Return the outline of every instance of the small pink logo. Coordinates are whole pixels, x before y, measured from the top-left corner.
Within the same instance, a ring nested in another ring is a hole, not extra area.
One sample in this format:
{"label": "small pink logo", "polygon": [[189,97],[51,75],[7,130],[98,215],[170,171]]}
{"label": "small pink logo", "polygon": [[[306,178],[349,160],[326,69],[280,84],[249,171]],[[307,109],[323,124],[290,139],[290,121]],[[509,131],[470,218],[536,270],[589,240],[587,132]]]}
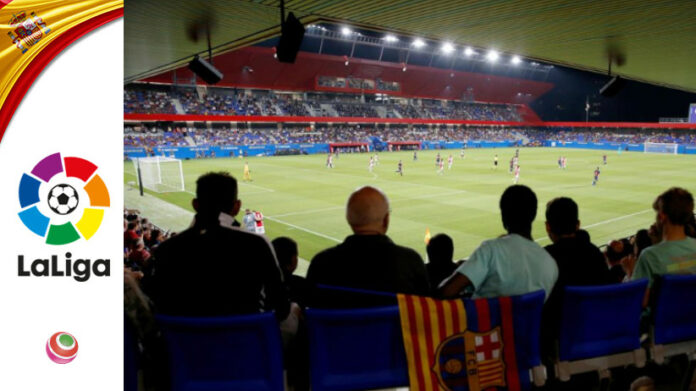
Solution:
{"label": "small pink logo", "polygon": [[46,344],[46,351],[50,359],[57,364],[67,364],[74,360],[77,354],[78,348],[78,343],[74,336],[66,332],[57,332],[50,337]]}

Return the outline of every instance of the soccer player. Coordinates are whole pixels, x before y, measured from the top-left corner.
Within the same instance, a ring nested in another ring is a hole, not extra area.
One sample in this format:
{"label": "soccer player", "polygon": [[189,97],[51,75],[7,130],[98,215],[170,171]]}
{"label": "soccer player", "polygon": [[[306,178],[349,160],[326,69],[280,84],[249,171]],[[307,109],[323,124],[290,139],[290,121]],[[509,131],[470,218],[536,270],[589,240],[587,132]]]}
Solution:
{"label": "soccer player", "polygon": [[494,169],[497,169],[498,165],[498,156],[499,155],[495,154],[494,159]]}
{"label": "soccer player", "polygon": [[515,152],[515,157],[518,158],[519,156],[519,148],[517,148]]}
{"label": "soccer player", "polygon": [[562,156],[559,156],[557,163],[558,163],[558,167],[561,168],[562,168]]}
{"label": "soccer player", "polygon": [[243,177],[243,181],[247,182],[252,181],[251,177],[250,176],[250,171],[248,161],[246,161],[244,165]]}
{"label": "soccer player", "polygon": [[599,168],[598,166],[594,172],[594,177],[592,185],[595,186],[598,181],[598,176],[599,178],[600,172]]}
{"label": "soccer player", "polygon": [[607,165],[607,156],[605,153],[603,156],[603,164],[606,165]]}
{"label": "soccer player", "polygon": [[413,161],[417,161],[418,159],[417,154],[417,150],[414,150],[413,157]]}
{"label": "soccer player", "polygon": [[453,156],[450,154],[448,158],[448,170],[451,170],[453,163]]}
{"label": "soccer player", "polygon": [[564,169],[565,170],[567,166],[567,157],[563,156],[561,160],[561,165],[562,169]]}
{"label": "soccer player", "polygon": [[374,164],[374,160],[372,156],[371,158],[370,156],[368,169],[371,174],[373,171]]}
{"label": "soccer player", "polygon": [[520,165],[517,165],[515,168],[514,178],[513,183],[516,184],[517,184],[519,180],[520,170]]}
{"label": "soccer player", "polygon": [[436,158],[436,163],[435,161],[436,167],[439,167],[441,159],[441,156],[439,152],[438,151]]}
{"label": "soccer player", "polygon": [[327,159],[326,164],[327,168],[333,168],[333,154],[331,153],[329,153],[327,157]]}
{"label": "soccer player", "polygon": [[461,150],[460,154],[460,158],[464,158],[465,156],[465,149],[464,146]]}
{"label": "soccer player", "polygon": [[253,212],[255,224],[255,233],[261,235],[265,234],[265,230],[263,220],[264,217],[261,212],[257,211]]}
{"label": "soccer player", "polygon": [[399,173],[402,177],[403,175],[403,165],[402,160],[399,160],[397,168],[396,173]]}
{"label": "soccer player", "polygon": [[514,157],[512,157],[509,164],[509,173],[512,173],[514,168]]}
{"label": "soccer player", "polygon": [[437,173],[439,174],[437,175],[442,175],[444,171],[444,159],[441,159],[439,163],[438,169]]}

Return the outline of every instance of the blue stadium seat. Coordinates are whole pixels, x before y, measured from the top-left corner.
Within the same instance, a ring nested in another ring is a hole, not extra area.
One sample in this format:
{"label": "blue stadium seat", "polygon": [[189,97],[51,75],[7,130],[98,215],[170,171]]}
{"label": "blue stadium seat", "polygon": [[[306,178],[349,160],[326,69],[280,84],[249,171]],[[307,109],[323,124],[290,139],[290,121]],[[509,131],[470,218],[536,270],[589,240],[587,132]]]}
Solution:
{"label": "blue stadium seat", "polygon": [[602,379],[608,377],[610,368],[628,365],[645,366],[646,355],[640,344],[640,322],[643,301],[647,287],[647,278],[627,283],[594,287],[566,287],[564,298],[559,339],[559,353],[556,365],[556,374],[562,381],[566,381],[574,374],[597,371]]}
{"label": "blue stadium seat", "polygon": [[408,386],[407,363],[403,343],[398,306],[374,308],[338,310],[309,309],[306,313],[310,342],[311,391],[325,391],[356,390]]}
{"label": "blue stadium seat", "polygon": [[656,278],[654,286],[654,299],[652,307],[653,321],[651,344],[651,356],[659,365],[663,362],[665,357],[683,354],[689,354],[693,360],[696,353],[696,299],[696,275],[666,275]]}
{"label": "blue stadium seat", "polygon": [[284,387],[282,356],[282,347],[278,323],[272,313],[208,318],[177,317],[158,315],[157,319],[167,343],[170,364],[172,391],[282,391]]}
{"label": "blue stadium seat", "polygon": [[124,391],[138,391],[139,367],[139,354],[137,340],[133,328],[127,320],[124,323]]}
{"label": "blue stadium seat", "polygon": [[385,292],[354,288],[343,287],[318,284],[315,288],[311,295],[309,306],[313,308],[325,308],[329,309],[379,307],[392,306],[398,304],[395,293]]}

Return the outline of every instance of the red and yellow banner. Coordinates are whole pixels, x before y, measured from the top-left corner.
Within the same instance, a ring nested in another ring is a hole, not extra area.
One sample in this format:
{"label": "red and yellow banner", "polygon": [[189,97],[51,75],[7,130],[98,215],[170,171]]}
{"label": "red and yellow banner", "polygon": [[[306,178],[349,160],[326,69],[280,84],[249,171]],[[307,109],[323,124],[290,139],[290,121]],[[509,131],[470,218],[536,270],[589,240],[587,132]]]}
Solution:
{"label": "red and yellow banner", "polygon": [[[25,92],[47,63],[72,42],[93,29],[123,15],[123,0],[0,0],[0,137]],[[77,86],[81,81],[75,81]]]}
{"label": "red and yellow banner", "polygon": [[408,363],[410,390],[415,391],[475,391],[503,389],[510,390],[520,390],[520,385],[517,370],[512,324],[512,310],[510,298],[491,299],[501,301],[501,309],[502,325],[492,327],[486,299],[480,299],[473,302],[479,331],[469,330],[466,307],[463,300],[438,300],[418,296],[398,294],[398,298],[404,344]]}

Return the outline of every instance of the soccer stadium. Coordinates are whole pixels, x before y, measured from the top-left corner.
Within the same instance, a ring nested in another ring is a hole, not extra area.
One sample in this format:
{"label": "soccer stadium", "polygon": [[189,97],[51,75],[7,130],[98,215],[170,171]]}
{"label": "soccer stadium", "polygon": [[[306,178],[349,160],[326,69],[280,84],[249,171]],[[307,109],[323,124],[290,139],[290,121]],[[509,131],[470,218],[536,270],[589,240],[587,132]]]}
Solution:
{"label": "soccer stadium", "polygon": [[125,390],[135,390],[696,390],[696,224],[693,195],[696,190],[696,82],[693,71],[694,13],[686,2],[625,4],[546,2],[439,2],[214,1],[198,5],[177,1],[162,5],[151,0],[125,4],[124,161]]}

